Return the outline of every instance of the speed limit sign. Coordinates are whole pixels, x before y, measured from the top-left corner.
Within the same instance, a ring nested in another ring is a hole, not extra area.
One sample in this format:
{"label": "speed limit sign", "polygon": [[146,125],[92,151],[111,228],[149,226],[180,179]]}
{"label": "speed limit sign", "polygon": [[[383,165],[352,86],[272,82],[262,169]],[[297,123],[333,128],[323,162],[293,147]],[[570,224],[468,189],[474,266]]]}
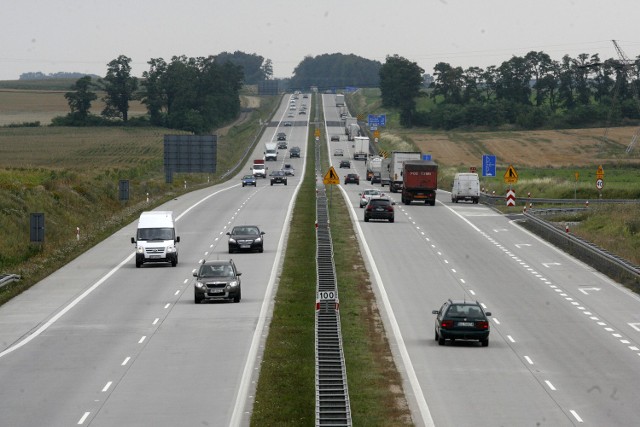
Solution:
{"label": "speed limit sign", "polygon": [[596,182],[596,187],[598,190],[602,190],[604,185],[604,183],[603,179],[597,179]]}

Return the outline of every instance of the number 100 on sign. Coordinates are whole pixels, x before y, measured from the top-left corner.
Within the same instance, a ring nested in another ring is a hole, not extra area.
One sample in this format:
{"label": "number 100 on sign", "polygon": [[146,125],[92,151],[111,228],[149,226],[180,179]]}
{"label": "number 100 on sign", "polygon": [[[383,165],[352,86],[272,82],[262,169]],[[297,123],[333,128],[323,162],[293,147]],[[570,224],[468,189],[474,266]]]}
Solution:
{"label": "number 100 on sign", "polygon": [[338,295],[337,291],[319,291],[318,294],[318,300],[322,301],[325,300],[329,300],[333,301],[338,299]]}

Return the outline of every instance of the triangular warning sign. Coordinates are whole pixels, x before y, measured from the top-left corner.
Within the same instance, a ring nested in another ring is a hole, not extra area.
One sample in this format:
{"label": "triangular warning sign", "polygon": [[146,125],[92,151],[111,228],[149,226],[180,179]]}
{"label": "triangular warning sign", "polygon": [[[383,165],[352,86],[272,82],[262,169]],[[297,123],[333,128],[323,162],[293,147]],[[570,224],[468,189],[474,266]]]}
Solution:
{"label": "triangular warning sign", "polygon": [[504,175],[504,181],[507,183],[516,183],[518,179],[518,175],[516,171],[512,165],[509,165],[509,166],[507,170]]}
{"label": "triangular warning sign", "polygon": [[336,185],[340,183],[340,180],[338,175],[332,165],[327,172],[324,177],[323,182],[325,185],[330,184],[334,184]]}

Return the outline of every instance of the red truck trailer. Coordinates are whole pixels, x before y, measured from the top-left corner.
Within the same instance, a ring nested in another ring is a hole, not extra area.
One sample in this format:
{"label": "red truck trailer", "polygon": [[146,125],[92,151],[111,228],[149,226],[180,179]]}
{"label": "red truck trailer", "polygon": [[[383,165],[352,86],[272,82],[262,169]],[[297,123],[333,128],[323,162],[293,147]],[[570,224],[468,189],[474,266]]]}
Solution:
{"label": "red truck trailer", "polygon": [[430,160],[408,160],[403,163],[403,173],[402,202],[407,205],[414,201],[423,201],[427,204],[434,206],[436,197],[438,164]]}

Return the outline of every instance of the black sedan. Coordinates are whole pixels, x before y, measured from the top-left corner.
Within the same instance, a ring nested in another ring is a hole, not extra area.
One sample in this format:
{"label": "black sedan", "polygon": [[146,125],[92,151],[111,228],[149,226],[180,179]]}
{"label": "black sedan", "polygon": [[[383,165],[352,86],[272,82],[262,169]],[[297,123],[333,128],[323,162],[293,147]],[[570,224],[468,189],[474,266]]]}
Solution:
{"label": "black sedan", "polygon": [[339,164],[339,168],[351,168],[351,164],[349,160],[341,160]]}
{"label": "black sedan", "polygon": [[263,236],[265,233],[259,229],[259,227],[251,225],[243,225],[239,226],[235,226],[231,231],[226,233],[229,237],[228,244],[229,253],[240,251],[256,251],[262,253],[263,251]]}
{"label": "black sedan", "polygon": [[435,324],[435,339],[439,345],[445,345],[445,340],[475,340],[480,342],[482,346],[486,347],[489,343],[490,324],[488,318],[492,314],[489,312],[485,312],[483,308],[477,301],[455,300],[448,299],[439,310],[433,310],[432,313],[436,315]]}
{"label": "black sedan", "polygon": [[272,186],[275,184],[282,184],[287,185],[287,174],[282,170],[278,170],[276,171],[272,171],[269,176],[270,176],[270,185]]}

